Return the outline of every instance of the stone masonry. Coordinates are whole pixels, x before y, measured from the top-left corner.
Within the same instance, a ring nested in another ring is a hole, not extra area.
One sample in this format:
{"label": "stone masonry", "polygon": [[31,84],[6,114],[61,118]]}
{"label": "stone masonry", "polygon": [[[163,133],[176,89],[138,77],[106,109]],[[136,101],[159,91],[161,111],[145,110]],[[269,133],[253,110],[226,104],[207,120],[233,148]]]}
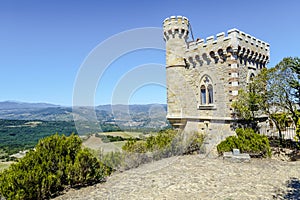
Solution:
{"label": "stone masonry", "polygon": [[174,16],[165,19],[163,23],[164,35],[164,39],[166,43],[166,64],[167,86],[167,99],[168,109],[167,118],[174,127],[182,129],[187,132],[196,131],[207,134],[207,144],[215,145],[228,136],[234,134],[232,125],[236,120],[234,112],[231,106],[232,102],[236,99],[239,89],[243,88],[248,84],[252,77],[257,75],[262,68],[264,68],[269,61],[269,44],[250,35],[236,29],[229,30],[226,34],[223,32],[216,35],[194,41],[189,40],[190,25],[189,21],[186,17],[178,16]]}

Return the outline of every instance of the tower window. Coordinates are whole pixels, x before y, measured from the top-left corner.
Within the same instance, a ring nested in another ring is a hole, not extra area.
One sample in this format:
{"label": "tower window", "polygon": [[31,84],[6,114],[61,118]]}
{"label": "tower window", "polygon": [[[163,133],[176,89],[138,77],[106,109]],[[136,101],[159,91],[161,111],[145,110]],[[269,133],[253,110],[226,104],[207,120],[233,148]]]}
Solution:
{"label": "tower window", "polygon": [[212,85],[209,85],[207,89],[208,91],[208,103],[211,104],[213,103],[213,90]]}
{"label": "tower window", "polygon": [[203,77],[201,81],[200,94],[201,105],[206,105],[213,104],[213,88],[211,79],[210,79],[207,75]]}
{"label": "tower window", "polygon": [[203,84],[201,87],[201,104],[206,104],[206,88]]}

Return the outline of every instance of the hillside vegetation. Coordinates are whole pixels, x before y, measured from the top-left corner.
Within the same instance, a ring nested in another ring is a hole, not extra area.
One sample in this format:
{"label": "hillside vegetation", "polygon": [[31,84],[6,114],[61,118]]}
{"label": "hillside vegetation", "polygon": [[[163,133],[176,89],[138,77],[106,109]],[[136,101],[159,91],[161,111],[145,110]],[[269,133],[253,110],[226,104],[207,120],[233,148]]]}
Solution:
{"label": "hillside vegetation", "polygon": [[[55,133],[64,133],[68,136],[73,133],[78,134],[74,121],[53,121],[31,120],[8,120],[0,119],[0,160],[10,160],[9,156],[18,152],[33,148],[37,144],[39,140],[43,138],[51,135]],[[111,124],[107,124],[102,126],[102,130],[111,132],[116,130],[121,131],[116,125]],[[94,129],[89,127],[94,125],[90,122],[81,122],[80,124],[86,127],[86,135],[90,134]],[[107,136],[111,138],[108,140],[124,140],[121,138]]]}
{"label": "hillside vegetation", "polygon": [[132,138],[125,143],[122,148],[123,152],[112,152],[105,154],[102,152],[100,152],[100,158],[106,165],[111,167],[115,170],[126,170],[132,168],[138,167],[139,165],[164,158],[181,155],[197,153],[201,151],[202,146],[205,136],[197,132],[190,133],[186,133],[181,131],[171,129],[167,129],[141,139],[140,140]]}
{"label": "hillside vegetation", "polygon": [[[37,144],[38,140],[56,133],[65,133],[66,135],[75,134],[87,135],[100,132],[118,132],[122,131],[133,132],[148,132],[161,130],[169,126],[166,120],[166,105],[162,104],[136,105],[105,105],[94,107],[81,107],[75,108],[49,104],[41,103],[34,104],[30,103],[5,101],[7,102],[0,102],[0,161],[5,161],[10,160],[10,155],[32,148]],[[113,137],[108,136],[110,141],[120,141],[124,139]],[[92,114],[95,111],[97,118],[95,121]],[[74,119],[77,122],[75,127]]]}
{"label": "hillside vegetation", "polygon": [[[19,102],[0,102],[0,119],[19,120],[31,120],[54,121],[75,121],[80,123],[97,121],[103,131],[138,130],[157,131],[167,127],[169,125],[166,119],[166,105],[164,104],[129,105],[102,105],[94,107],[87,106],[77,107],[68,107],[43,103],[35,104]],[[95,113],[97,118],[95,120]],[[90,131],[91,127],[89,127]]]}
{"label": "hillside vegetation", "polygon": [[28,152],[24,158],[20,159],[17,163],[13,164],[7,169],[0,173],[0,196],[3,196],[8,199],[47,199],[57,194],[67,187],[76,187],[89,185],[104,181],[106,176],[110,174],[111,170],[104,165],[85,148],[82,148],[82,141],[78,136],[72,135],[68,137],[56,134],[41,140],[40,140],[35,149]]}
{"label": "hillside vegetation", "polygon": [[[0,159],[7,159],[9,155],[22,151],[26,149],[31,149],[37,144],[39,140],[43,138],[51,135],[54,133],[65,133],[66,135],[70,135],[73,133],[78,133],[75,127],[74,122],[62,121],[40,121],[18,120],[4,120],[0,119]],[[5,153],[1,154],[1,152],[2,151]]]}

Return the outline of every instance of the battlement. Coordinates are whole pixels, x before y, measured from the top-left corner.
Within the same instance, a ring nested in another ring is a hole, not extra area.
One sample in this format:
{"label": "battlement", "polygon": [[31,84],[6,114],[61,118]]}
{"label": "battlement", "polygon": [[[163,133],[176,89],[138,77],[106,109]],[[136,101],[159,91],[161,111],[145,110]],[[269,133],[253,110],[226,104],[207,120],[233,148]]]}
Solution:
{"label": "battlement", "polygon": [[180,25],[184,24],[188,26],[189,24],[189,22],[188,18],[187,18],[183,16],[172,16],[170,17],[165,19],[163,22],[164,27],[167,27],[169,25]]}
{"label": "battlement", "polygon": [[209,138],[215,137],[213,140],[209,139],[207,143],[220,143],[219,139],[224,138],[234,133],[233,129],[237,124],[237,116],[232,104],[237,99],[240,89],[246,90],[253,77],[257,76],[269,61],[270,49],[269,44],[237,29],[231,29],[203,39],[201,38],[195,40],[192,34],[193,41],[187,40],[191,26],[187,18],[180,16],[173,16],[163,21],[164,38],[166,45],[166,59],[167,109],[167,117],[172,126],[182,129],[186,132],[200,132],[208,135]]}
{"label": "battlement", "polygon": [[267,51],[269,51],[270,44],[269,46],[269,44],[250,35],[238,30],[239,29],[231,29],[227,31],[227,35],[223,32],[216,34],[216,36],[213,35],[208,37],[207,36],[205,40],[203,39],[198,39],[195,41],[191,41],[188,45],[192,47],[197,46],[204,46],[204,47],[210,44],[219,44],[229,40],[233,42],[235,42],[239,41],[239,42],[247,44],[252,45],[255,47],[258,47]]}
{"label": "battlement", "polygon": [[257,61],[260,61],[266,64],[269,60],[269,56],[270,46],[269,44],[250,35],[236,29],[231,29],[227,31],[227,34],[224,32],[219,33],[215,36],[210,36],[205,39],[198,39],[195,41],[191,41],[187,43],[187,48],[185,45],[186,52],[193,52],[198,49],[202,50],[201,49],[211,55],[215,56],[219,54],[228,53],[235,54],[241,57],[253,59]]}
{"label": "battlement", "polygon": [[189,29],[189,21],[186,17],[180,16],[171,16],[170,18],[166,18],[163,23],[164,35],[164,39],[167,40],[172,36],[173,38],[176,37],[188,39]]}

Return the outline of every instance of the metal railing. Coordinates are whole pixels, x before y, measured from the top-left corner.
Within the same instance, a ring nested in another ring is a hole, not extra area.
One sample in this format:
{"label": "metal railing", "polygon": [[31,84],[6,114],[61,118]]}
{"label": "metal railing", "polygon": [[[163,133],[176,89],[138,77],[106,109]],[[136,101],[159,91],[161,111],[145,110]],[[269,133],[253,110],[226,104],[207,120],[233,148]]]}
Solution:
{"label": "metal railing", "polygon": [[[282,139],[288,140],[292,140],[295,141],[296,132],[296,128],[294,127],[286,127],[281,129]],[[279,139],[280,135],[278,129],[277,129],[273,127],[260,127],[259,129],[259,133],[263,135],[265,135],[269,137],[278,137]]]}

